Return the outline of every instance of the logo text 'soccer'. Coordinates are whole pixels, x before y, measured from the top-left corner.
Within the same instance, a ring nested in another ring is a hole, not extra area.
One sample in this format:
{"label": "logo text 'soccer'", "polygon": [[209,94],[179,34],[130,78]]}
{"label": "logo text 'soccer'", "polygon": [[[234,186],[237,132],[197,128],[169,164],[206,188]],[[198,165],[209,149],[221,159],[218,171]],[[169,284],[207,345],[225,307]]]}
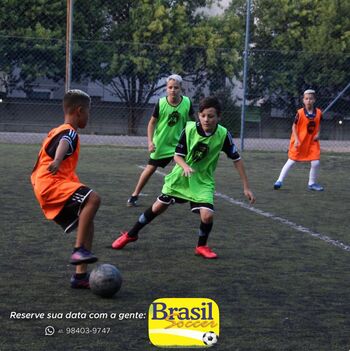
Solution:
{"label": "logo text 'soccer'", "polygon": [[156,300],[150,305],[148,317],[149,337],[152,344],[156,346],[173,347],[202,347],[214,345],[218,340],[219,332],[219,308],[215,301],[207,298],[162,298]]}

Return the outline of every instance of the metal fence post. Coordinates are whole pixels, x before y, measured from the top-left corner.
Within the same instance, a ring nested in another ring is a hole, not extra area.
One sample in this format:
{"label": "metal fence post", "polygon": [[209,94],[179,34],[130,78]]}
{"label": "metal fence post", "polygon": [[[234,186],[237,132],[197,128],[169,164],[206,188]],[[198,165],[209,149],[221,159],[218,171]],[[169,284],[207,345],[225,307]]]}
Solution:
{"label": "metal fence post", "polygon": [[73,22],[73,16],[74,0],[67,0],[67,4],[66,25],[66,70],[65,85],[65,89],[66,93],[70,88],[71,84],[72,60],[72,44]]}
{"label": "metal fence post", "polygon": [[245,117],[246,111],[245,111],[247,87],[248,62],[249,50],[249,44],[250,22],[251,0],[247,0],[246,19],[246,25],[245,42],[244,57],[243,80],[243,97],[242,101],[241,118],[241,149],[243,152],[244,148],[244,137]]}
{"label": "metal fence post", "polygon": [[323,113],[324,116],[330,109],[344,93],[349,89],[350,85],[350,82],[336,97],[324,110]]}

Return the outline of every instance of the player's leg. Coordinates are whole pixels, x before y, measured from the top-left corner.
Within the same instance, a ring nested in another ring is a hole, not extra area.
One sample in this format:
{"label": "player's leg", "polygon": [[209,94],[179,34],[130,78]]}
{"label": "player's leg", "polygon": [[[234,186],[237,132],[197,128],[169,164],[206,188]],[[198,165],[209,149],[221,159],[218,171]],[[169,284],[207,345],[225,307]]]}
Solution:
{"label": "player's leg", "polygon": [[133,192],[127,202],[127,206],[130,207],[136,206],[137,204],[138,197],[141,191],[151,177],[157,169],[157,166],[149,164],[145,168],[140,175],[139,179]]}
{"label": "player's leg", "polygon": [[313,160],[312,162],[311,160],[311,165],[309,174],[308,189],[310,190],[319,191],[323,191],[324,189],[321,185],[317,183],[318,173],[319,175],[320,161],[318,160]]}
{"label": "player's leg", "polygon": [[71,256],[71,264],[76,265],[95,262],[97,259],[90,251],[92,243],[94,230],[93,224],[93,220],[100,204],[100,196],[94,192],[89,188],[85,186],[82,186],[76,190],[67,201],[61,211],[53,220],[62,227],[67,234],[77,228],[77,235],[75,245],[75,247]]}
{"label": "player's leg", "polygon": [[134,191],[127,201],[127,207],[132,207],[137,206],[137,203],[138,197],[141,192],[143,188],[147,183],[150,178],[154,173],[157,169],[158,167],[165,168],[173,159],[173,157],[165,157],[167,158],[158,159],[154,159],[150,158],[146,167],[143,171],[140,176],[137,184]]}
{"label": "player's leg", "polygon": [[194,213],[199,211],[201,222],[199,228],[199,234],[197,246],[194,253],[208,259],[212,259],[217,258],[217,254],[213,252],[207,244],[208,238],[213,226],[213,222],[214,210],[212,204],[201,204],[197,205],[191,202],[191,208]]}
{"label": "player's leg", "polygon": [[81,210],[79,217],[79,221],[77,233],[76,244],[75,242],[76,247],[84,246],[86,249],[91,250],[94,232],[94,218],[100,206],[101,200],[98,194],[94,192],[91,192],[85,202]]}
{"label": "player's leg", "polygon": [[75,246],[71,259],[71,263],[73,264],[92,263],[97,261],[97,257],[96,257],[89,251],[91,250],[94,233],[94,218],[98,209],[100,205],[101,200],[98,194],[92,191],[85,200],[80,211]]}
{"label": "player's leg", "polygon": [[78,232],[76,240],[75,247],[71,256],[71,263],[76,265],[76,272],[71,278],[70,284],[72,288],[89,288],[89,275],[87,271],[87,263],[95,262],[98,259],[90,252],[94,233],[94,226],[93,219],[100,204],[100,200],[99,196],[87,187],[83,186],[81,188],[77,189],[67,202],[59,214],[55,217],[54,221],[62,227],[67,234],[78,227]]}
{"label": "player's leg", "polygon": [[296,162],[296,161],[289,159],[288,159],[281,171],[277,181],[274,184],[274,189],[277,190],[281,188],[284,180],[290,170]]}
{"label": "player's leg", "polygon": [[122,249],[125,245],[138,239],[138,234],[141,229],[148,224],[155,218],[162,213],[167,210],[170,204],[174,203],[174,200],[172,198],[165,195],[160,195],[153,205],[151,206],[139,216],[138,220],[130,230],[125,232],[122,232],[120,237],[115,240],[112,244],[112,248],[117,249]]}
{"label": "player's leg", "polygon": [[[75,274],[72,275],[70,282],[71,287],[77,289],[88,289],[90,288],[89,281],[89,277],[90,275],[88,271],[88,265],[85,263],[76,266]],[[91,240],[90,244],[86,242],[86,248],[91,251],[92,241],[94,231],[93,222],[90,228],[91,232],[89,236]]]}

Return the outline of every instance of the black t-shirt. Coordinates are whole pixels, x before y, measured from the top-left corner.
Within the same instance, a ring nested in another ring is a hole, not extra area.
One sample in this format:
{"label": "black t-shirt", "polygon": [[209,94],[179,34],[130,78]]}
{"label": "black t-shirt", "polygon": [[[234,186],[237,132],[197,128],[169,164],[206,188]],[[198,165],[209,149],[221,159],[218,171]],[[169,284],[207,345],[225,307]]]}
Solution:
{"label": "black t-shirt", "polygon": [[75,130],[71,129],[67,129],[58,134],[54,137],[46,148],[46,153],[53,159],[54,159],[59,142],[63,139],[67,141],[69,145],[69,148],[64,158],[65,159],[69,157],[69,156],[73,154],[77,147],[78,139],[78,135]]}

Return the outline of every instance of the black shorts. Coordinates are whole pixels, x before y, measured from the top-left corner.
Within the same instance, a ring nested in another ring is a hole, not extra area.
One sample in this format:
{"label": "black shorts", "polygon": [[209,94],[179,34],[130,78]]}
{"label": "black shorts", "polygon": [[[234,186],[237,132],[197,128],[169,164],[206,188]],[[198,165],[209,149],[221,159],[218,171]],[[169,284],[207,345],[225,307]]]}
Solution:
{"label": "black shorts", "polygon": [[[175,203],[179,203],[180,204],[184,203],[189,202],[188,200],[164,194],[161,194],[157,199],[158,201],[167,205],[171,205]],[[214,212],[214,208],[213,204],[207,203],[198,203],[190,201],[190,203],[191,211],[195,213],[199,213],[201,208],[204,208]]]}
{"label": "black shorts", "polygon": [[173,157],[168,157],[166,158],[158,159],[154,159],[150,158],[148,162],[149,165],[154,165],[152,166],[164,168],[173,160]]}
{"label": "black shorts", "polygon": [[80,212],[84,205],[86,200],[92,191],[90,188],[83,186],[76,190],[74,194],[68,199],[65,205],[60,212],[54,219],[55,222],[61,226],[66,233],[70,232],[77,228],[78,225]]}

